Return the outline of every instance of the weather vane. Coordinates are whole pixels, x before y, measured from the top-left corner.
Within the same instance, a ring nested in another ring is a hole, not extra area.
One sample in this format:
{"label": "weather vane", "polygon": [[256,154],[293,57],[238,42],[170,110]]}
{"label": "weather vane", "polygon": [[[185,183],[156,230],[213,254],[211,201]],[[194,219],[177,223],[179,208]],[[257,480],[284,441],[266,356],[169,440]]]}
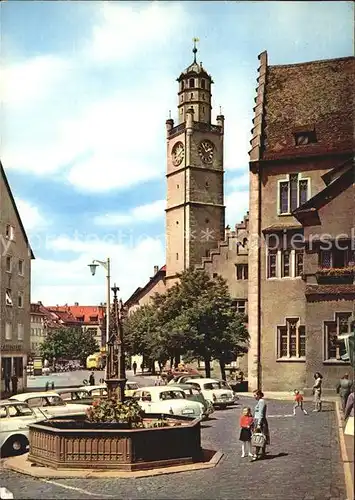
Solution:
{"label": "weather vane", "polygon": [[194,61],[196,64],[196,56],[197,50],[198,50],[196,45],[199,41],[199,38],[195,37],[193,39],[194,46],[193,49],[194,57]]}

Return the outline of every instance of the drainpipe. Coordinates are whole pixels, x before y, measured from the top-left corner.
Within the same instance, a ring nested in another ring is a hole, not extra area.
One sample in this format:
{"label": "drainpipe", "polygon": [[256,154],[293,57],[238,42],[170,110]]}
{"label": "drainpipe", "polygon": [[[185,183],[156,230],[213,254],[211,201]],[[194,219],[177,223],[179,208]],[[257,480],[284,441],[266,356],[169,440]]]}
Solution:
{"label": "drainpipe", "polygon": [[261,355],[261,209],[262,205],[261,200],[262,189],[261,188],[261,172],[260,163],[259,161],[258,170],[258,219],[257,223],[258,245],[258,304],[257,331],[258,346],[257,351],[257,386],[258,390],[262,390],[262,378]]}

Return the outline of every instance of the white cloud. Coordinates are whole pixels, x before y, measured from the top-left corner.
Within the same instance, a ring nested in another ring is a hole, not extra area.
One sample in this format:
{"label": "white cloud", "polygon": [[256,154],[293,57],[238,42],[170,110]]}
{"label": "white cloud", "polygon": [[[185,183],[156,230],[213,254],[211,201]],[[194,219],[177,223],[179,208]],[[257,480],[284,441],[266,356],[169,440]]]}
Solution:
{"label": "white cloud", "polygon": [[69,61],[52,55],[43,55],[35,57],[3,67],[1,73],[0,98],[0,102],[9,106],[22,108],[25,106],[33,106],[39,99],[43,100],[53,93],[55,87],[68,76],[70,68]]}
{"label": "white cloud", "polygon": [[115,281],[120,288],[123,300],[127,299],[134,291],[152,276],[154,265],[163,265],[165,261],[163,244],[159,239],[146,238],[131,244],[124,244],[83,241],[76,241],[69,238],[60,238],[51,242],[52,248],[57,248],[58,252],[71,251],[77,253],[72,260],[48,260],[39,258],[32,262],[32,292],[31,301],[41,300],[44,304],[52,305],[76,302],[90,304],[104,302],[106,298],[105,270],[101,268],[94,277],[90,273],[88,265],[94,259],[105,260],[106,256],[111,256],[111,277],[112,285]]}
{"label": "white cloud", "polygon": [[102,2],[100,9],[97,23],[93,26],[92,37],[86,48],[89,57],[103,62],[128,59],[139,54],[141,58],[148,50],[164,47],[168,40],[172,38],[183,22],[186,29],[188,23],[182,5],[175,3],[167,3],[155,1],[129,6]]}
{"label": "white cloud", "polygon": [[35,229],[37,230],[46,227],[49,223],[49,221],[45,219],[45,217],[40,213],[39,208],[28,202],[24,200],[16,198],[16,205],[18,209],[21,219],[26,232]]}
{"label": "white cloud", "polygon": [[104,215],[96,216],[94,219],[94,223],[101,226],[116,226],[131,225],[140,222],[152,222],[164,215],[164,211],[166,207],[166,200],[158,200],[149,204],[141,205],[134,208],[126,214],[122,213],[108,213]]}

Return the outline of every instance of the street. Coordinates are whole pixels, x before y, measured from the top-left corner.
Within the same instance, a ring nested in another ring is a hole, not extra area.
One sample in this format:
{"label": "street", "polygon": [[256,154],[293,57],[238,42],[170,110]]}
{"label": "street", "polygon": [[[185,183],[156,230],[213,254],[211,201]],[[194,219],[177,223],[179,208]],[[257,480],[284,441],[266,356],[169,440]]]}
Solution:
{"label": "street", "polygon": [[[39,498],[43,499],[85,499],[90,498],[169,499],[200,499],[204,498],[250,500],[259,499],[286,500],[323,500],[330,499],[345,500],[344,474],[340,458],[335,412],[330,404],[325,404],[322,413],[299,414],[292,416],[292,402],[268,401],[268,412],[271,437],[271,445],[268,449],[267,459],[252,463],[247,459],[242,459],[238,423],[241,410],[244,405],[253,407],[255,403],[253,399],[244,396],[238,406],[214,413],[211,420],[204,423],[202,427],[202,443],[204,448],[224,451],[224,456],[216,468],[183,473],[131,479],[72,479],[42,480],[22,475],[6,470],[2,470],[0,486],[8,488],[14,495],[15,499]],[[140,383],[151,384],[151,379],[136,377]]]}

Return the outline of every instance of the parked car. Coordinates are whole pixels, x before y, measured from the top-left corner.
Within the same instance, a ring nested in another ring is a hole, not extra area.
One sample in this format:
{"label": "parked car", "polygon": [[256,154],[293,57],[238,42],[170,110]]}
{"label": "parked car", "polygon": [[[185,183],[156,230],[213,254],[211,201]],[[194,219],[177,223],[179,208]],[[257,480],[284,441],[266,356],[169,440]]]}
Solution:
{"label": "parked car", "polygon": [[6,455],[17,455],[26,452],[29,442],[29,432],[28,425],[44,419],[46,418],[44,414],[38,410],[33,409],[28,406],[27,403],[9,400],[4,400],[0,402],[0,452],[1,456]]}
{"label": "parked car", "polygon": [[202,403],[204,407],[204,412],[207,417],[214,412],[214,408],[212,403],[205,398],[200,389],[195,387],[190,384],[185,384],[182,383],[178,384],[171,385],[172,388],[176,387],[184,392],[185,396],[188,400],[195,401]]}
{"label": "parked car", "polygon": [[125,396],[130,397],[132,397],[135,391],[139,389],[139,385],[135,382],[129,381],[126,382],[125,391]]}
{"label": "parked car", "polygon": [[102,384],[100,385],[85,385],[80,387],[79,390],[82,390],[87,392],[92,400],[94,399],[98,399],[107,397],[108,393],[106,384]]}
{"label": "parked car", "polygon": [[221,408],[225,408],[229,405],[234,404],[238,398],[234,393],[228,383],[222,380],[205,378],[203,379],[190,379],[186,381],[186,383],[200,389],[205,398],[212,403],[214,407]]}
{"label": "parked car", "polygon": [[174,376],[168,383],[168,385],[173,385],[182,383],[182,384],[186,383],[187,380],[205,378],[198,374],[190,374],[186,373],[184,374],[174,375]]}
{"label": "parked car", "polygon": [[86,389],[80,388],[61,388],[63,389],[58,389],[54,392],[62,398],[65,403],[70,404],[84,404],[91,405],[93,400],[92,395]]}
{"label": "parked car", "polygon": [[152,387],[143,387],[133,393],[133,398],[136,399],[142,408],[146,413],[167,414],[189,416],[192,418],[203,418],[205,415],[205,409],[203,404],[199,402],[187,399],[184,392],[178,388],[166,386],[154,386]]}
{"label": "parked car", "polygon": [[12,396],[8,399],[11,401],[18,401],[27,403],[30,408],[39,408],[45,415],[50,417],[55,416],[84,414],[89,407],[89,404],[67,404],[59,395],[59,394],[53,391],[46,392],[41,392],[23,393]]}

